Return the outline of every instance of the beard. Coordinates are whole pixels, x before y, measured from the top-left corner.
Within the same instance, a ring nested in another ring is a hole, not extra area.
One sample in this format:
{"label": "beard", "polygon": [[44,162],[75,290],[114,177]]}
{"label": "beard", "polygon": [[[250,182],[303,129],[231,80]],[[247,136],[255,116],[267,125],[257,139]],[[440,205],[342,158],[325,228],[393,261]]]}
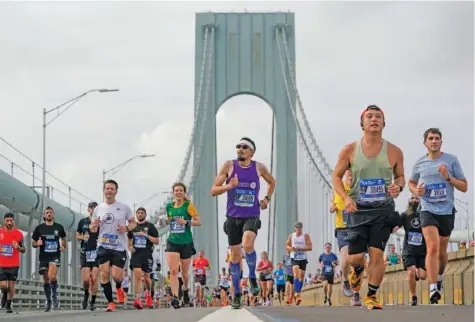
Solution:
{"label": "beard", "polygon": [[242,161],[240,162],[247,160],[242,156],[238,156],[237,159],[238,161]]}

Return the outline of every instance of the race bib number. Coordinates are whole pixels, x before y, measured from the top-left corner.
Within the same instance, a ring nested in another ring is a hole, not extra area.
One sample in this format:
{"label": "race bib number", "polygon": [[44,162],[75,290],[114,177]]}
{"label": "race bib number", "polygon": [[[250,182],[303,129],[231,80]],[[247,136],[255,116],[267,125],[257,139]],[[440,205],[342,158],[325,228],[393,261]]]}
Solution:
{"label": "race bib number", "polygon": [[265,279],[270,280],[268,279],[272,279],[272,274],[266,274],[265,277]]}
{"label": "race bib number", "polygon": [[95,262],[96,260],[97,255],[96,250],[88,250],[90,251],[86,251],[86,262]]}
{"label": "race bib number", "polygon": [[226,279],[222,279],[220,284],[222,285],[220,286],[227,287],[229,286],[228,280]]}
{"label": "race bib number", "polygon": [[185,231],[185,224],[180,224],[173,220],[170,225],[170,229],[171,233],[178,234],[183,234]]}
{"label": "race bib number", "polygon": [[386,200],[386,191],[385,180],[382,178],[378,179],[360,179],[360,195],[359,200],[365,202],[371,202],[382,201]]}
{"label": "race bib number", "polygon": [[58,251],[58,242],[55,240],[46,240],[45,242],[44,251],[48,253],[53,253]]}
{"label": "race bib number", "polygon": [[235,189],[234,205],[240,207],[253,207],[255,203],[255,192],[254,190],[242,189]]}
{"label": "race bib number", "polygon": [[284,280],[284,275],[278,275],[277,278],[277,280],[281,281]]}
{"label": "race bib number", "polygon": [[117,235],[109,234],[104,234],[100,239],[100,243],[114,247],[116,247],[118,244],[118,237]]}
{"label": "race bib number", "polygon": [[304,260],[305,258],[305,252],[301,251],[296,251],[294,257],[295,260]]}
{"label": "race bib number", "polygon": [[135,236],[134,241],[134,247],[137,248],[146,248],[147,242],[147,238],[146,240],[145,236]]}
{"label": "race bib number", "polygon": [[346,225],[348,222],[348,214],[345,209],[344,211],[343,209],[342,214],[342,220],[344,225]]}
{"label": "race bib number", "polygon": [[408,235],[408,244],[410,245],[417,246],[421,246],[423,242],[423,234],[419,232],[409,232]]}
{"label": "race bib number", "polygon": [[437,183],[439,184],[434,184],[426,185],[425,188],[425,199],[429,202],[445,202],[447,199],[447,193],[446,184],[444,183]]}
{"label": "race bib number", "polygon": [[203,269],[200,268],[196,270],[196,274],[200,275],[203,274]]}
{"label": "race bib number", "polygon": [[333,273],[333,266],[329,265],[325,265],[324,269],[325,273]]}
{"label": "race bib number", "polygon": [[10,257],[8,256],[13,256],[13,246],[11,245],[0,245],[0,255],[3,256]]}

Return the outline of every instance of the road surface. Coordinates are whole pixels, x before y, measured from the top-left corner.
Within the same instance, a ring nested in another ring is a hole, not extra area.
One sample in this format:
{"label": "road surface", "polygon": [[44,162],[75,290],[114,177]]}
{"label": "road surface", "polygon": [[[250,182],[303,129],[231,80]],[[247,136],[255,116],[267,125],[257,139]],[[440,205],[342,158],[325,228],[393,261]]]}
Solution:
{"label": "road surface", "polygon": [[153,322],[161,321],[170,322],[174,321],[185,322],[298,322],[330,321],[337,322],[343,321],[366,322],[380,322],[423,321],[439,322],[474,321],[474,306],[432,305],[422,305],[417,307],[401,306],[386,306],[383,310],[375,311],[370,311],[363,307],[258,307],[240,310],[232,310],[228,307],[222,308],[185,308],[178,310],[170,309],[146,310],[123,310],[119,309],[115,312],[108,313],[100,310],[94,312],[84,311],[61,311],[45,313],[41,312],[23,312],[11,314],[0,312],[0,321],[23,322],[21,321],[42,322]]}

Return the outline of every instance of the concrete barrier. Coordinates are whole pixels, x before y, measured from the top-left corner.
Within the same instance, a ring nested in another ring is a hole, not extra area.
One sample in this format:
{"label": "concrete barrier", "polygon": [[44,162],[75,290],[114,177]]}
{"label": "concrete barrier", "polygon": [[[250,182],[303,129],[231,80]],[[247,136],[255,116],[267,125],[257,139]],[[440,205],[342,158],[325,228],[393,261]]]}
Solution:
{"label": "concrete barrier", "polygon": [[[438,303],[443,304],[468,305],[474,305],[474,248],[449,253],[449,261],[445,270],[444,283],[444,289],[442,293],[442,298]],[[383,281],[379,288],[378,295],[380,302],[385,305],[405,305],[409,304],[411,300],[409,292],[409,287],[407,279],[407,271],[404,271],[403,264],[387,267]],[[323,301],[324,296],[322,283],[305,287],[301,292],[302,305],[324,306]],[[349,305],[350,299],[344,296],[340,280],[336,279],[333,286],[332,303],[335,306],[340,306]],[[429,304],[429,289],[428,280],[417,282],[416,293],[420,304]],[[367,282],[363,281],[360,293],[363,299],[367,291]],[[364,280],[366,280],[366,274],[364,274]]]}

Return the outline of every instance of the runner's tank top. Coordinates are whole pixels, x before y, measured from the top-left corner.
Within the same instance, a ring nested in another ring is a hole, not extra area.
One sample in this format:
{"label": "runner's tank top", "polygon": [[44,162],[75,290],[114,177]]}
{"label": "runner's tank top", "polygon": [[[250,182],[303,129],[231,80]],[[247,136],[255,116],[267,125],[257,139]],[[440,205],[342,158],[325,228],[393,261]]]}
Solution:
{"label": "runner's tank top", "polygon": [[246,168],[240,167],[238,160],[233,160],[233,170],[230,176],[226,181],[227,185],[236,173],[238,176],[238,185],[234,188],[228,191],[227,192],[227,217],[240,218],[251,218],[260,216],[259,193],[260,188],[259,177],[257,170],[256,161],[251,161],[250,166]]}
{"label": "runner's tank top", "polygon": [[393,202],[393,198],[388,195],[387,190],[392,181],[393,174],[393,170],[389,162],[387,151],[387,141],[383,140],[382,148],[378,154],[373,158],[367,158],[362,149],[361,140],[357,140],[353,160],[351,165],[352,181],[350,193],[350,197],[358,204],[367,205],[384,205]]}
{"label": "runner's tank top", "polygon": [[388,260],[391,264],[392,265],[397,265],[398,261],[398,256],[397,254],[393,254],[389,253],[388,256]]}
{"label": "runner's tank top", "polygon": [[[305,235],[304,236],[303,232],[301,236],[297,236],[295,232],[292,235],[291,239],[292,247],[297,248],[303,248],[306,246]],[[308,259],[305,251],[291,251],[290,256],[293,260],[299,261]]]}

